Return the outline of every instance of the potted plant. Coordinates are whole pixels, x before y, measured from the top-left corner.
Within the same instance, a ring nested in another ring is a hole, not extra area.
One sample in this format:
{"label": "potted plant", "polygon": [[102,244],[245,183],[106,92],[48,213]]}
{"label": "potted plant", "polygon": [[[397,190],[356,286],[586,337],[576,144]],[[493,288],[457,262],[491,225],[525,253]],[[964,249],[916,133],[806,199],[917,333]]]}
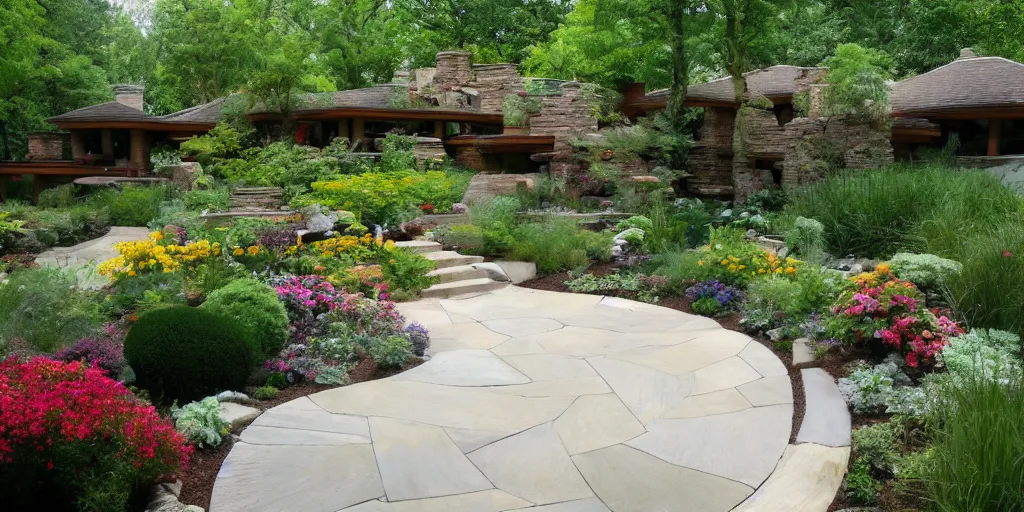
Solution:
{"label": "potted plant", "polygon": [[538,98],[530,97],[526,91],[520,91],[519,93],[506,96],[503,105],[504,135],[523,135],[528,133],[529,129],[529,117],[540,112],[542,105]]}

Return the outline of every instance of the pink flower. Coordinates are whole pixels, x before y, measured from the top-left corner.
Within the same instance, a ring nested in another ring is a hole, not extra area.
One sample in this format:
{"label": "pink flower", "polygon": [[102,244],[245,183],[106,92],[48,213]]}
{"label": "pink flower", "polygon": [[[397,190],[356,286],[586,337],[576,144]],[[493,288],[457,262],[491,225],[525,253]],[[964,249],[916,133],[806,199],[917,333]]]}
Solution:
{"label": "pink flower", "polygon": [[1012,252],[1008,250],[1004,250],[1003,252],[1002,250],[1002,256],[1005,257],[1012,257],[1013,255],[1013,253]]}

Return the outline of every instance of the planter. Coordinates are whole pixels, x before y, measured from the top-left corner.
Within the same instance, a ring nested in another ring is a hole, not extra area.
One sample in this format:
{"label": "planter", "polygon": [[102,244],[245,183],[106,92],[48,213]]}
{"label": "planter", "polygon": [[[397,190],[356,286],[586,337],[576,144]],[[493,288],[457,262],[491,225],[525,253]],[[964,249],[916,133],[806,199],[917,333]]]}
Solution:
{"label": "planter", "polygon": [[524,135],[528,134],[528,127],[508,126],[504,126],[503,131],[503,135]]}

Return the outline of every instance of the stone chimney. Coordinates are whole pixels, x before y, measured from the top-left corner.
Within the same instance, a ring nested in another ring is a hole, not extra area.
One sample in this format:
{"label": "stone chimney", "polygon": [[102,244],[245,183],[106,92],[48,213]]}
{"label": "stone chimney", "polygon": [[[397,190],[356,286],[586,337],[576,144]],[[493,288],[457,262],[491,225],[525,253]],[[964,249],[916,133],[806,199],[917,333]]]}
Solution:
{"label": "stone chimney", "polygon": [[117,102],[135,109],[141,111],[143,110],[144,85],[122,84],[114,85],[115,99]]}
{"label": "stone chimney", "polygon": [[973,58],[977,58],[979,56],[970,48],[965,48],[960,51],[960,55],[957,60],[969,59]]}
{"label": "stone chimney", "polygon": [[434,83],[439,86],[447,86],[449,87],[466,85],[473,80],[472,71],[472,53],[461,51],[443,51],[436,54],[436,71],[434,77]]}

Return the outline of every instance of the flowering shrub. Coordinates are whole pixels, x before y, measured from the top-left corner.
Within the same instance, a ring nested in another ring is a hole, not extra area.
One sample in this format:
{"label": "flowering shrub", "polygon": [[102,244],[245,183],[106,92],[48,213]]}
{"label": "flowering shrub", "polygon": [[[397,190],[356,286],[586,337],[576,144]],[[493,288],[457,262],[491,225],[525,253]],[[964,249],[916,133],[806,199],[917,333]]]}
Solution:
{"label": "flowering shrub", "polygon": [[429,331],[418,322],[413,322],[404,329],[404,332],[408,337],[412,345],[412,350],[414,355],[422,357],[430,344]]}
{"label": "flowering shrub", "polygon": [[874,272],[862,274],[851,278],[855,286],[853,290],[843,293],[834,307],[826,331],[829,336],[856,343],[877,340],[885,347],[895,350],[904,356],[907,364],[915,368],[922,364],[933,364],[936,355],[948,342],[948,337],[962,334],[962,329],[953,321],[926,308],[923,295],[913,283],[895,278],[886,264],[880,264]]}
{"label": "flowering shrub", "polygon": [[425,276],[434,266],[433,262],[411,251],[397,248],[393,241],[375,238],[368,233],[360,237],[342,236],[306,244],[295,245],[286,250],[286,255],[299,257],[290,264],[290,271],[299,274],[313,273],[330,275],[333,282],[352,290],[358,290],[374,297],[387,292],[401,291],[413,295],[434,283],[433,279]]}
{"label": "flowering shrub", "polygon": [[292,333],[292,339],[299,344],[305,343],[308,338],[319,335],[326,323],[326,313],[333,309],[344,300],[345,292],[338,289],[324,277],[315,275],[273,279],[271,283],[280,300],[284,303],[288,314]]}
{"label": "flowering shrub", "polygon": [[702,269],[699,278],[709,280],[715,279],[728,284],[742,284],[758,276],[778,275],[789,278],[797,276],[801,262],[793,258],[780,258],[773,252],[764,250],[755,244],[744,239],[741,231],[728,228],[711,228],[710,243],[699,249],[701,256],[696,264]]}
{"label": "flowering shrub", "polygon": [[12,510],[64,510],[72,507],[86,511],[124,510],[133,486],[148,484],[161,477],[173,477],[186,468],[191,449],[170,423],[160,417],[152,406],[140,402],[120,383],[103,375],[101,371],[78,362],[66,363],[39,358],[25,362],[9,359],[0,363],[0,484],[3,490],[4,504]]}
{"label": "flowering shrub", "polygon": [[94,365],[111,378],[118,379],[124,369],[125,363],[123,352],[123,336],[116,325],[108,322],[104,327],[104,336],[84,337],[73,344],[60,350],[53,357],[64,362],[80,361],[88,365]]}
{"label": "flowering shrub", "polygon": [[720,307],[725,307],[732,304],[740,295],[739,290],[734,287],[726,285],[716,280],[712,280],[698,283],[686,289],[684,294],[692,301],[697,301],[706,298],[710,298],[716,301]]}
{"label": "flowering shrub", "polygon": [[205,240],[179,245],[177,241],[166,238],[163,232],[155,231],[150,233],[149,240],[121,242],[113,247],[120,255],[99,264],[98,273],[117,279],[127,276],[135,276],[141,273],[170,273],[178,271],[185,265],[189,265],[210,257],[221,255],[221,244]]}

